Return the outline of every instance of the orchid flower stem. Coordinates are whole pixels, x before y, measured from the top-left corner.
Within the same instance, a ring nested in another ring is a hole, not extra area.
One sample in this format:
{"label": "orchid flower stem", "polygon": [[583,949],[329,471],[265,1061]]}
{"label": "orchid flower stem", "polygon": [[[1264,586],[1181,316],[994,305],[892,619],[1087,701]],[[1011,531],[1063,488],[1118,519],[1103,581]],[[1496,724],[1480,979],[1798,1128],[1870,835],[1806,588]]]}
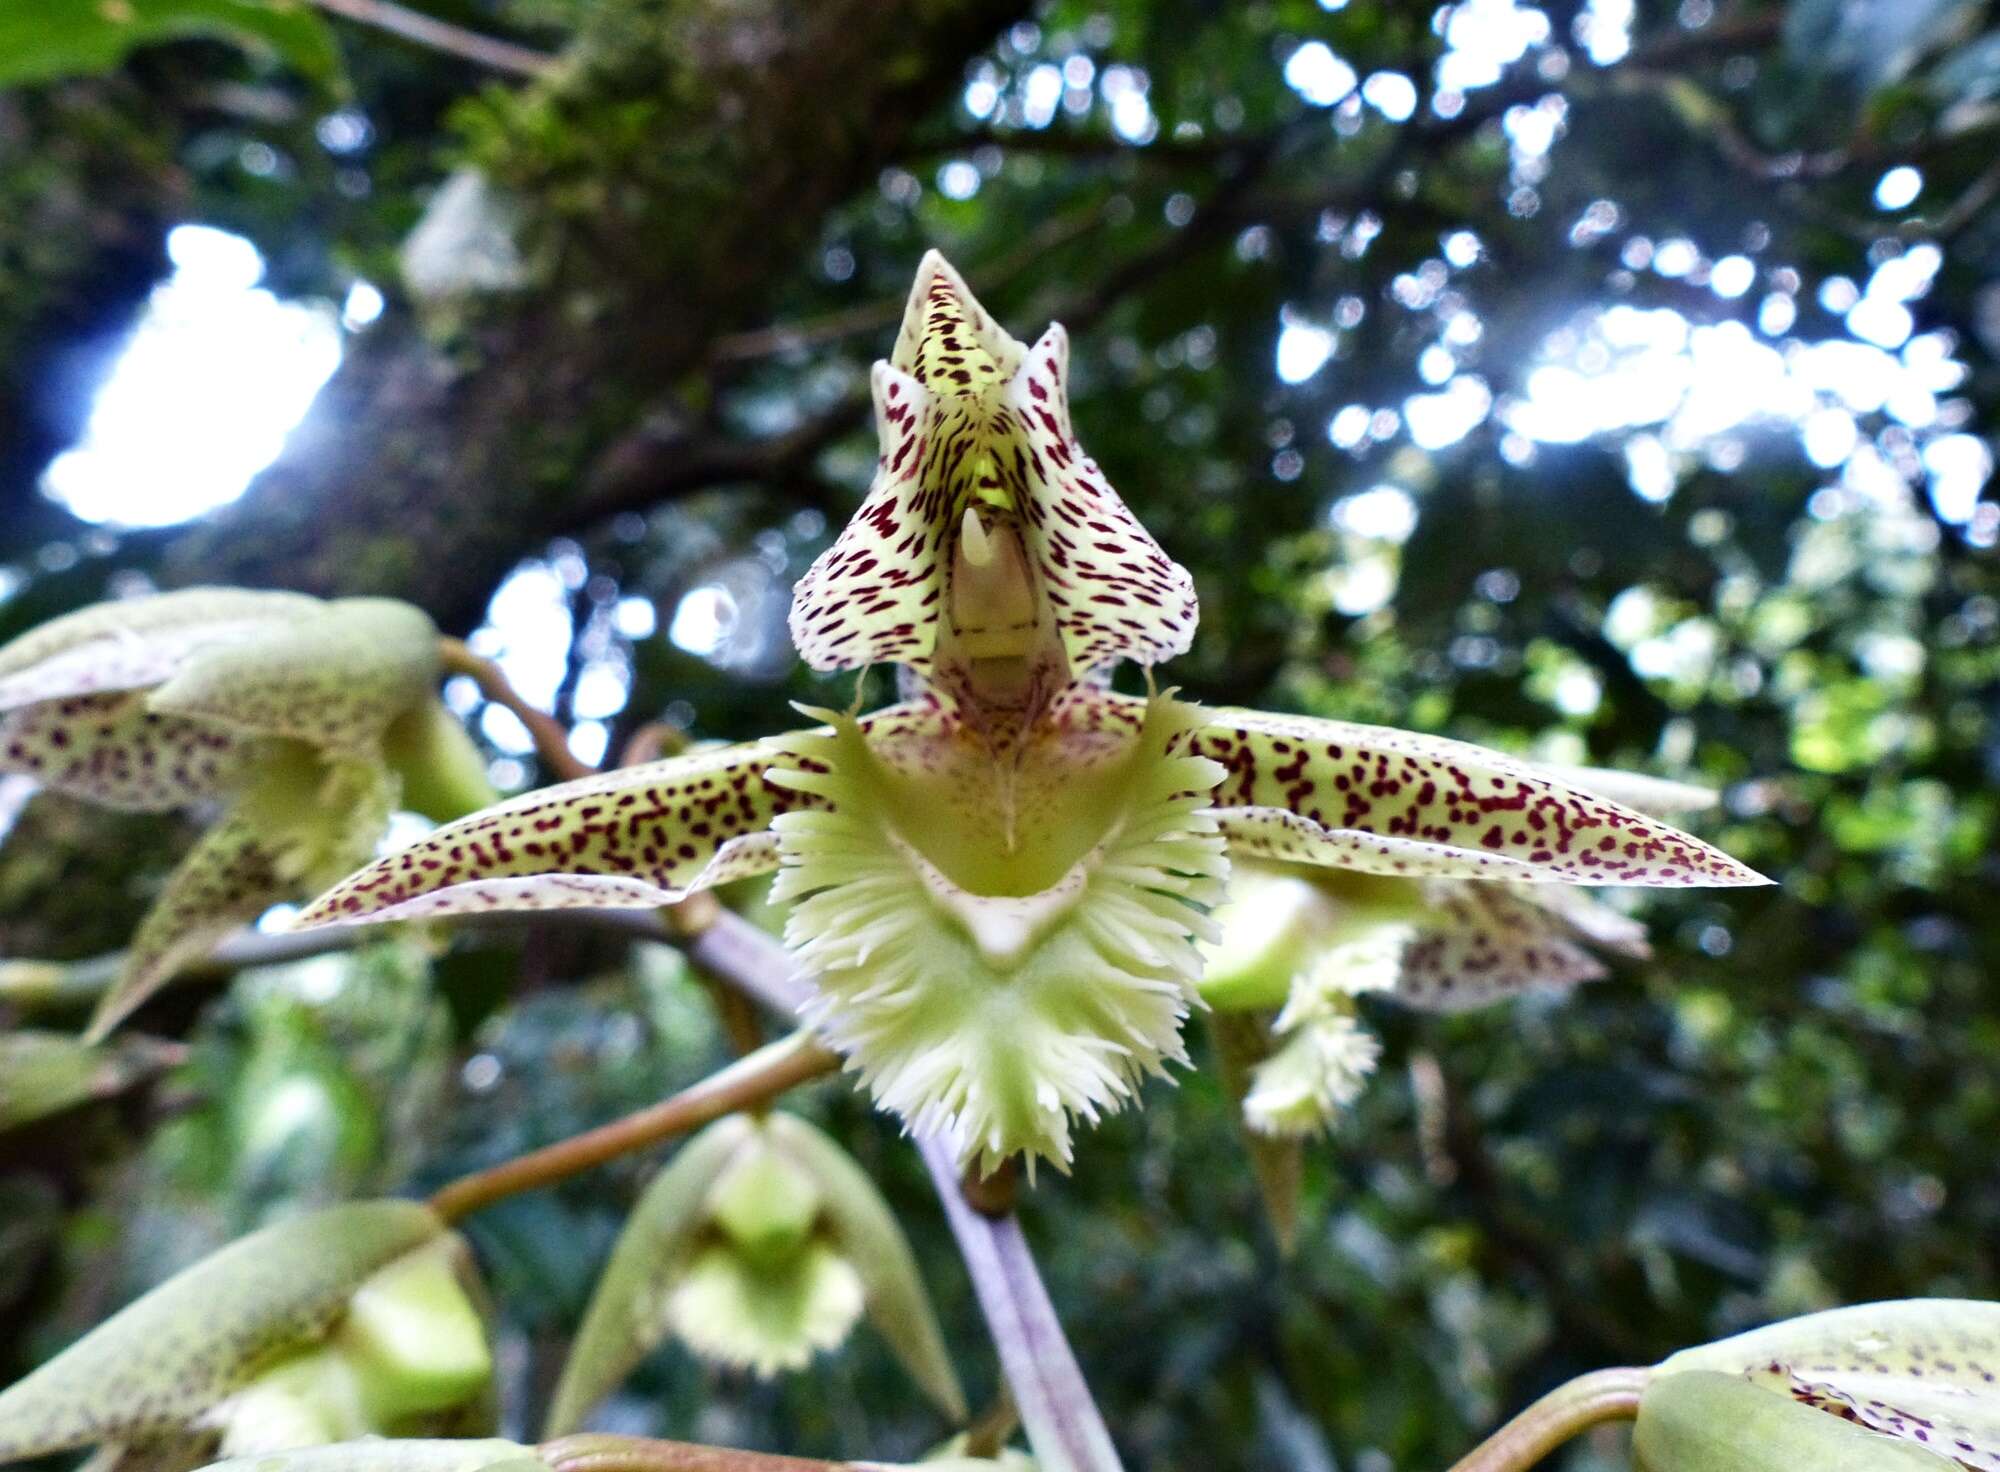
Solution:
{"label": "orchid flower stem", "polygon": [[1453,1472],[1526,1472],[1555,1449],[1595,1425],[1634,1418],[1651,1373],[1646,1369],[1618,1368],[1589,1373],[1567,1382],[1532,1404],[1449,1470]]}
{"label": "orchid flower stem", "polygon": [[622,1155],[641,1150],[729,1114],[764,1104],[795,1086],[835,1070],[840,1059],[802,1031],[768,1045],[670,1098],[604,1125],[451,1182],[434,1194],[429,1205],[448,1223],[502,1199],[560,1181]]}
{"label": "orchid flower stem", "polygon": [[1122,1466],[1100,1413],[1090,1393],[1014,1216],[988,1217],[975,1210],[962,1194],[957,1160],[948,1146],[932,1138],[919,1143],[965,1262],[1040,1472],[1121,1472]]}
{"label": "orchid flower stem", "polygon": [[555,1472],[835,1472],[852,1464],[794,1457],[690,1443],[586,1432],[552,1441],[537,1448],[538,1458]]}
{"label": "orchid flower stem", "polygon": [[449,637],[439,640],[440,660],[446,671],[471,678],[486,698],[512,712],[530,732],[539,761],[561,782],[594,775],[596,769],[576,758],[569,748],[567,734],[555,718],[531,704],[513,687],[498,664],[476,653],[462,641]]}

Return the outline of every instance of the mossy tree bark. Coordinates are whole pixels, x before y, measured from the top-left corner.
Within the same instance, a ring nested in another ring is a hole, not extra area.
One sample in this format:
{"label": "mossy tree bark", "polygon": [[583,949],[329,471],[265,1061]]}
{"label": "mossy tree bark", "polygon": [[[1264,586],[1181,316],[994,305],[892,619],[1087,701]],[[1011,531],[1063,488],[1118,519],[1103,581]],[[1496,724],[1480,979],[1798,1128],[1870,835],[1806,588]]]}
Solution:
{"label": "mossy tree bark", "polygon": [[[216,581],[413,598],[451,627],[474,621],[490,588],[539,537],[587,523],[606,477],[620,472],[606,459],[647,415],[678,409],[698,418],[707,345],[716,334],[756,321],[822,229],[827,213],[873,179],[916,125],[961,84],[965,63],[1028,7],[1022,0],[620,0],[600,6],[554,72],[516,92],[492,91],[465,109],[470,155],[518,204],[532,287],[484,301],[459,329],[445,336],[401,310],[384,319],[355,348],[279,461],[228,511],[177,536],[164,551],[163,576],[170,582]],[[673,454],[660,457],[664,493],[676,486]]]}

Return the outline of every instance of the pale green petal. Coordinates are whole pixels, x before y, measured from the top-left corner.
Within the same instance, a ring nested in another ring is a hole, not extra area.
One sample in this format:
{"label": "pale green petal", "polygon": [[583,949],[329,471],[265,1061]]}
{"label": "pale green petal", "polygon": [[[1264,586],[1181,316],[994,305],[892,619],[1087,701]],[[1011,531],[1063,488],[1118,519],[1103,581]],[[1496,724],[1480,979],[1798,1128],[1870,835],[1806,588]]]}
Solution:
{"label": "pale green petal", "polygon": [[1654,1379],[1642,1397],[1632,1435],[1636,1472],[1945,1472],[1962,1463],[1760,1390],[1738,1377],[1705,1370]]}
{"label": "pale green petal", "polygon": [[466,1289],[468,1281],[476,1283],[465,1243],[453,1233],[400,1257],[365,1280],[351,1297],[332,1344],[355,1369],[370,1417],[378,1426],[401,1422],[404,1418],[446,1411],[476,1397],[491,1380],[493,1364],[485,1323]]}
{"label": "pale green petal", "polygon": [[236,1458],[213,1463],[204,1472],[489,1472],[547,1472],[531,1448],[501,1439],[453,1440],[405,1440],[370,1438],[360,1440]]}
{"label": "pale green petal", "polygon": [[[297,921],[301,928],[513,910],[658,906],[731,880],[767,872],[777,865],[777,845],[768,830],[773,816],[817,800],[768,781],[766,774],[784,750],[785,737],[709,749],[537,790],[450,824],[349,877],[315,901]],[[891,732],[935,723],[938,707],[927,700],[876,712],[863,723],[871,731]]]}
{"label": "pale green petal", "polygon": [[394,783],[383,768],[367,762],[324,763],[287,742],[268,752],[244,796],[202,835],[171,876],[131,940],[118,979],[97,1007],[87,1035],[101,1038],[183,968],[205,956],[222,937],[277,903],[309,894],[371,853],[385,826],[394,800]]}
{"label": "pale green petal", "polygon": [[823,1191],[822,1208],[827,1238],[858,1274],[864,1290],[867,1315],[911,1375],[949,1419],[962,1422],[966,1414],[965,1399],[912,1249],[890,1206],[870,1178],[843,1148],[809,1123],[791,1114],[773,1113],[766,1125],[773,1142],[808,1171]]}
{"label": "pale green petal", "polygon": [[1430,1011],[1455,1012],[1481,1007],[1531,991],[1567,989],[1606,976],[1607,966],[1582,944],[1584,937],[1558,908],[1541,905],[1538,886],[1435,881],[1425,887],[1432,906],[1403,955],[1394,995],[1407,1005]]}
{"label": "pale green petal", "polygon": [[429,695],[438,675],[437,630],[426,615],[412,605],[389,599],[358,598],[329,601],[312,617],[261,628],[251,636],[203,648],[149,698],[150,708],[160,713],[203,718],[250,733],[296,738],[321,748],[347,752],[374,752],[391,721]]}
{"label": "pale green petal", "polygon": [[1657,1370],[1662,1377],[1696,1369],[1741,1374],[1759,1385],[1883,1433],[1911,1441],[1981,1472],[2000,1472],[2000,1304],[1952,1299],[1917,1299],[1853,1306],[1790,1320],[1671,1356]]}
{"label": "pale green petal", "polygon": [[196,588],[96,604],[38,626],[0,648],[0,712],[41,700],[151,686],[169,677],[198,651],[251,636],[262,630],[309,618],[324,606],[320,600],[298,594],[225,588]]}
{"label": "pale green petal", "polygon": [[1344,867],[1391,875],[1661,887],[1744,886],[1768,881],[1700,840],[1581,789],[1570,787],[1505,754],[1440,737],[1338,721],[1224,709],[1194,738],[1191,749],[1219,761],[1229,772],[1213,796],[1232,846],[1251,856]]}
{"label": "pale green petal", "polygon": [[130,691],[71,696],[28,704],[0,715],[0,771],[25,774],[50,790],[96,804],[131,811],[173,811],[216,796],[240,779],[245,765],[258,751],[257,741],[207,722],[162,715],[148,709],[144,693]]}
{"label": "pale green petal", "polygon": [[738,1115],[718,1120],[686,1143],[644,1192],[627,1221],[580,1326],[553,1398],[544,1435],[555,1438],[577,1430],[585,1417],[667,1333],[666,1299],[675,1281],[687,1270],[706,1223],[708,1194],[731,1161],[756,1131],[749,1117]]}
{"label": "pale green petal", "polygon": [[442,1232],[442,1225],[425,1207],[412,1202],[380,1201],[339,1206],[283,1221],[231,1244],[131,1304],[0,1396],[0,1461],[12,1461],[104,1441],[128,1442],[173,1433],[243,1386],[272,1356],[322,1335],[337,1319],[353,1289],[373,1272]]}
{"label": "pale green petal", "polygon": [[667,1296],[667,1317],[676,1335],[703,1357],[765,1377],[806,1367],[815,1352],[834,1349],[845,1340],[864,1309],[864,1288],[857,1271],[830,1244],[815,1241],[783,1262],[753,1263],[728,1248],[714,1245],[701,1250]]}
{"label": "pale green petal", "polygon": [[450,822],[494,804],[500,799],[488,776],[486,759],[460,720],[437,699],[425,699],[392,722],[383,739],[383,758],[400,781],[402,805],[438,823]]}
{"label": "pale green petal", "polygon": [[849,1058],[879,1102],[903,1117],[914,1133],[947,1137],[961,1160],[987,1170],[1020,1151],[1067,1166],[1072,1124],[1122,1107],[1144,1078],[1185,1057],[1179,1031],[1202,963],[1197,941],[1214,937],[1205,909],[1219,901],[1227,866],[1200,797],[1219,769],[1169,749],[1202,719],[1193,708],[1161,695],[1139,727],[1043,728],[1003,761],[961,727],[905,742],[870,740],[852,722],[792,739],[793,758],[776,779],[829,800],[832,809],[790,812],[776,820],[786,857],[772,900],[792,904],[786,936],[819,988],[805,1012],[829,1043]]}

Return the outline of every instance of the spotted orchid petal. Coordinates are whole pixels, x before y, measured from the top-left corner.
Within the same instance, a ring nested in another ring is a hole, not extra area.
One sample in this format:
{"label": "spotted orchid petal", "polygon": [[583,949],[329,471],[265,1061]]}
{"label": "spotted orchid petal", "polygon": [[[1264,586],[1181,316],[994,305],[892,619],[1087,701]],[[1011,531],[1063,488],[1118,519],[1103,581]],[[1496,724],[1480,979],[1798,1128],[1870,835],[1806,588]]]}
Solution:
{"label": "spotted orchid petal", "polygon": [[1020,368],[1024,347],[993,319],[973,295],[958,271],[935,249],[924,255],[907,301],[889,363],[935,393],[975,394],[1006,383]]}
{"label": "spotted orchid petal", "polygon": [[1671,1356],[1653,1373],[1662,1378],[1703,1371],[1731,1374],[1872,1431],[1910,1443],[1976,1472],[2000,1472],[2000,1304],[1961,1300],[1921,1299],[1851,1306],[1776,1324]]}
{"label": "spotted orchid petal", "polygon": [[[698,891],[775,869],[779,853],[769,825],[778,814],[815,803],[816,799],[768,781],[766,774],[784,750],[785,737],[716,748],[594,776],[525,794],[444,826],[343,880],[309,906],[295,923],[302,928],[494,912],[578,908],[648,908],[677,902]],[[936,701],[926,700],[877,712],[863,723],[881,736],[927,729],[945,717]]]}
{"label": "spotted orchid petal", "polygon": [[1690,1371],[1652,1379],[1640,1399],[1632,1430],[1633,1465],[1640,1472],[1962,1472],[1968,1464],[1767,1391],[1733,1375],[1712,1371]]}
{"label": "spotted orchid petal", "polygon": [[154,713],[204,720],[231,730],[303,740],[328,751],[375,752],[391,722],[427,697],[438,676],[437,630],[427,616],[410,604],[388,599],[356,598],[322,603],[311,617],[257,630],[253,635],[200,650],[154,692],[147,703]]}
{"label": "spotted orchid petal", "polygon": [[47,789],[100,805],[130,811],[166,812],[216,797],[237,781],[258,747],[255,739],[204,721],[164,715],[150,709],[143,691],[116,691],[65,696],[30,703],[0,715],[0,771],[27,775]]}
{"label": "spotted orchid petal", "polygon": [[1531,991],[1567,989],[1606,976],[1607,968],[1591,946],[1641,958],[1649,953],[1643,924],[1569,890],[1552,886],[1430,882],[1424,886],[1428,910],[1404,949],[1394,990],[1396,1000],[1425,1011],[1458,1012],[1485,1006]]}
{"label": "spotted orchid petal", "polygon": [[[790,626],[800,653],[815,668],[832,670],[893,661],[927,670],[949,643],[951,660],[1025,656],[1037,660],[1037,683],[1049,695],[1074,672],[1127,657],[1151,664],[1187,649],[1197,613],[1191,580],[1141,527],[1074,439],[1067,399],[1068,342],[1062,327],[1053,326],[1027,351],[994,323],[935,251],[921,266],[893,359],[876,366],[873,383],[881,450],[876,477],[861,509],[795,589]],[[1047,669],[1049,635],[1057,636],[1068,669],[1053,675]]]}
{"label": "spotted orchid petal", "polygon": [[1316,718],[1231,709],[1217,711],[1189,748],[1221,763],[1229,772],[1213,796],[1232,848],[1246,855],[1416,878],[1486,879],[1647,887],[1742,886],[1769,882],[1738,862],[1685,833],[1498,752],[1437,736]]}
{"label": "spotted orchid petal", "polygon": [[97,604],[40,625],[0,648],[0,712],[39,701],[148,687],[168,679],[199,651],[312,617],[324,604],[307,595],[226,588],[198,588]]}

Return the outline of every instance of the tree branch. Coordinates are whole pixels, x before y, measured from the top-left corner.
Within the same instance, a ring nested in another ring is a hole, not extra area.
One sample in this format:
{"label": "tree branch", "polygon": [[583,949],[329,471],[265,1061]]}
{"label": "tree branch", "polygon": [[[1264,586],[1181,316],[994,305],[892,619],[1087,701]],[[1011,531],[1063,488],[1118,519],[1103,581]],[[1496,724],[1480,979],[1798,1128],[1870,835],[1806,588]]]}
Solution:
{"label": "tree branch", "polygon": [[556,64],[555,58],[516,44],[483,35],[425,15],[386,0],[312,0],[320,9],[386,32],[429,49],[461,57],[489,68],[522,76],[540,76]]}

